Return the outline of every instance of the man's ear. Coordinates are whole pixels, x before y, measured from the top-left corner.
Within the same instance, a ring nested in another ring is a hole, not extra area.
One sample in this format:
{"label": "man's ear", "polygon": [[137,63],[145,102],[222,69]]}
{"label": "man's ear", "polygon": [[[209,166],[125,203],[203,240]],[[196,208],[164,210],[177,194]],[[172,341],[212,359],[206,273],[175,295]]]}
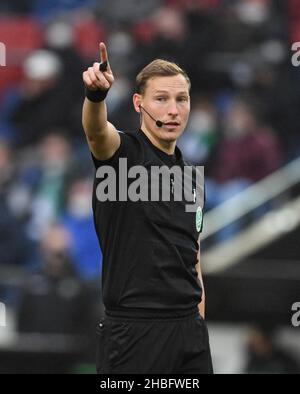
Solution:
{"label": "man's ear", "polygon": [[133,104],[136,112],[139,113],[141,112],[140,105],[141,107],[141,95],[137,93],[134,93],[133,98]]}

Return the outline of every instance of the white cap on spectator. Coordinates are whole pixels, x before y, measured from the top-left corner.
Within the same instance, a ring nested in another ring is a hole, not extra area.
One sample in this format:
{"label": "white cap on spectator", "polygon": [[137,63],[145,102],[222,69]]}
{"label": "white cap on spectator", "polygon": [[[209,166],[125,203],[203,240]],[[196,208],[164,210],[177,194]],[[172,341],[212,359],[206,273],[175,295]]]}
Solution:
{"label": "white cap on spectator", "polygon": [[37,80],[44,80],[55,76],[61,71],[62,65],[61,61],[57,55],[53,52],[46,50],[37,50],[28,56],[23,65],[23,70],[26,77]]}
{"label": "white cap on spectator", "polygon": [[62,21],[56,21],[49,25],[45,33],[45,38],[49,47],[61,49],[69,47],[73,45],[74,41],[74,31],[73,26],[69,23]]}

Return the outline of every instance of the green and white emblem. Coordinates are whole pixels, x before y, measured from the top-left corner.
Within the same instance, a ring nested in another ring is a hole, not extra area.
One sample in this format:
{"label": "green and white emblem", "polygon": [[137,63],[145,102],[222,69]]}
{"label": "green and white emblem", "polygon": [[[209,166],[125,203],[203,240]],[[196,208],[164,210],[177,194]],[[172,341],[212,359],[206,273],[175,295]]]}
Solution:
{"label": "green and white emblem", "polygon": [[202,220],[202,210],[200,206],[199,206],[196,211],[195,221],[196,225],[196,228],[197,232],[200,232],[201,228]]}

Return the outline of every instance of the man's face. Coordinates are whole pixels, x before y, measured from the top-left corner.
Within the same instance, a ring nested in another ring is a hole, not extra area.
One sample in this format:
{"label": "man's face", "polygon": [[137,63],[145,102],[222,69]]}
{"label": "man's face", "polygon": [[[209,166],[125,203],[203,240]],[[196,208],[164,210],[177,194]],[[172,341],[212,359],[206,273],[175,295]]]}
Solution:
{"label": "man's face", "polygon": [[174,142],[181,136],[186,126],[190,111],[190,106],[189,85],[183,75],[179,74],[179,75],[167,77],[154,77],[147,81],[147,83],[144,94],[140,96],[138,102],[157,120],[159,120],[165,123],[160,129],[154,122],[143,110],[141,110],[143,122],[142,123],[142,128],[149,132],[153,138],[163,143]]}

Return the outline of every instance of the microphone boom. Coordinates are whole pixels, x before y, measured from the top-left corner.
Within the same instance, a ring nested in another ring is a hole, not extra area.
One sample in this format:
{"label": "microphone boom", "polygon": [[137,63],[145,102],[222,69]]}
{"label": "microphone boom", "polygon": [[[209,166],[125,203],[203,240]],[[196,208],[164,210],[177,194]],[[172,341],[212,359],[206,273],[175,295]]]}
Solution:
{"label": "microphone boom", "polygon": [[161,128],[164,124],[162,121],[158,120],[155,119],[143,106],[139,105],[140,108],[145,111],[148,115],[155,123],[157,127]]}

